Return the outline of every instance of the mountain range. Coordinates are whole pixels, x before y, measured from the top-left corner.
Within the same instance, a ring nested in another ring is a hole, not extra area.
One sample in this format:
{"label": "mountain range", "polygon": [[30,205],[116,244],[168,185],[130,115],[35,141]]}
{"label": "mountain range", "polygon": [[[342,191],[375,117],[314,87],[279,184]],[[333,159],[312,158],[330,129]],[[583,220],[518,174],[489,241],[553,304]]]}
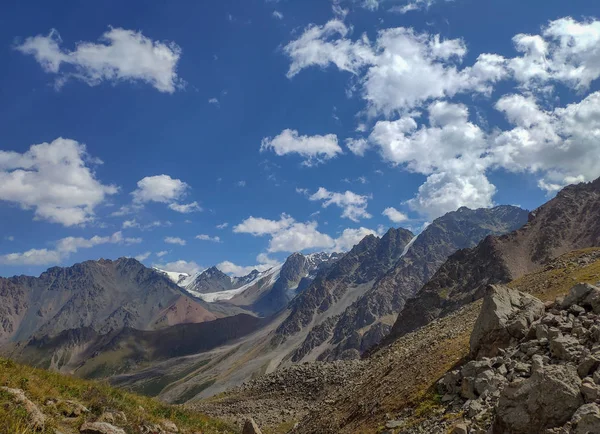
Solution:
{"label": "mountain range", "polygon": [[133,258],[88,261],[65,268],[53,267],[37,277],[19,276],[0,279],[0,351],[10,357],[36,365],[89,378],[108,378],[113,384],[181,404],[221,393],[258,376],[276,373],[304,363],[349,363],[381,351],[411,333],[425,328],[435,319],[449,317],[483,296],[489,283],[506,283],[538,271],[565,253],[600,245],[600,180],[566,187],[548,202],[530,213],[512,205],[474,210],[462,208],[438,218],[417,234],[402,228],[392,228],[380,237],[368,235],[346,253],[293,253],[281,264],[264,271],[254,270],[246,276],[232,277],[213,267],[193,275],[147,268]]}

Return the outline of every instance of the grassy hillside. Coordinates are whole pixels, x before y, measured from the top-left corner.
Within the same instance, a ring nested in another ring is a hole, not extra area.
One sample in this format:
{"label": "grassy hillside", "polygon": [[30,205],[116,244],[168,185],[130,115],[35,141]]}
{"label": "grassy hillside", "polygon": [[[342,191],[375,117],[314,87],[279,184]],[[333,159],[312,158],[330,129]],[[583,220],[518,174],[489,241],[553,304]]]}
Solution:
{"label": "grassy hillside", "polygon": [[[31,423],[31,417],[24,403],[16,402],[13,395],[0,388],[0,433],[28,434],[33,432],[54,434],[58,432],[65,434],[78,433],[82,423],[97,421],[103,415],[111,414],[114,420],[113,425],[120,427],[128,434],[139,433],[142,426],[161,425],[165,427],[169,425],[169,421],[176,425],[180,433],[233,433],[237,431],[223,422],[208,417],[202,414],[174,406],[169,406],[152,399],[136,395],[112,388],[104,383],[87,381],[18,364],[0,357],[0,387],[22,390],[28,399],[33,402],[45,416],[45,428],[36,431]],[[86,407],[89,411],[76,414],[77,403]]]}

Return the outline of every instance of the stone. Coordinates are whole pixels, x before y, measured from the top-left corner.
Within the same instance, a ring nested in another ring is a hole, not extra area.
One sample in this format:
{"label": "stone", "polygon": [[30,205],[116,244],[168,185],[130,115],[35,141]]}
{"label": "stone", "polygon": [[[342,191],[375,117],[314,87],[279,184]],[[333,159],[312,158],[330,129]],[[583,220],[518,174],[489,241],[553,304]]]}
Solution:
{"label": "stone", "polygon": [[26,396],[23,390],[19,389],[14,389],[6,387],[0,387],[0,391],[1,390],[8,394],[12,396],[13,400],[24,408],[27,413],[29,422],[31,426],[34,430],[44,430],[46,418],[42,411],[38,408],[36,404],[29,400]]}
{"label": "stone", "polygon": [[496,418],[494,422],[494,433],[528,434],[532,432],[532,427],[536,427],[541,432],[545,429],[554,428],[564,425],[584,402],[580,393],[581,381],[574,366],[568,365],[550,365],[544,367],[527,379],[509,384],[502,391],[497,407]]}
{"label": "stone", "polygon": [[160,424],[164,429],[165,430],[170,433],[177,433],[180,431],[179,430],[175,423],[169,420],[162,420]]}
{"label": "stone", "polygon": [[242,432],[242,434],[262,434],[261,430],[260,429],[256,423],[252,418],[248,418],[245,422]]}
{"label": "stone", "polygon": [[464,423],[459,423],[455,425],[450,432],[450,434],[468,434],[468,429],[466,424]]}
{"label": "stone", "polygon": [[592,379],[587,379],[582,382],[581,388],[581,392],[584,397],[586,402],[594,402],[600,398],[600,386],[594,383]]}
{"label": "stone", "polygon": [[582,379],[586,377],[591,373],[597,370],[600,365],[600,357],[593,355],[591,355],[584,358],[577,367],[577,371],[579,375]]}
{"label": "stone", "polygon": [[541,318],[545,311],[544,304],[539,300],[531,295],[520,292],[501,285],[489,285],[486,290],[481,310],[474,327],[470,340],[470,352],[473,357],[492,357],[498,355],[498,349],[507,347],[513,340],[524,338],[533,322]]}
{"label": "stone", "polygon": [[573,434],[587,434],[600,432],[600,407],[596,404],[585,404],[576,411],[571,420],[571,425],[574,427]]}
{"label": "stone", "polygon": [[569,361],[574,359],[579,354],[581,350],[581,346],[578,339],[568,335],[566,336],[560,336],[550,340],[550,350],[552,355],[557,358],[565,361]]}
{"label": "stone", "polygon": [[62,414],[66,417],[75,418],[81,416],[81,415],[90,412],[87,408],[81,404],[75,401],[69,400],[59,401],[57,406]]}
{"label": "stone", "polygon": [[586,283],[578,283],[570,289],[568,294],[561,303],[561,308],[566,309],[576,304],[585,307],[587,306],[597,313],[598,303],[598,299],[600,296],[600,289],[593,285]]}
{"label": "stone", "polygon": [[80,428],[80,433],[85,434],[126,434],[124,430],[106,422],[85,422]]}
{"label": "stone", "polygon": [[127,418],[124,412],[120,411],[107,411],[102,413],[97,420],[99,422],[107,422],[113,424],[117,423],[118,424],[123,424],[127,423]]}
{"label": "stone", "polygon": [[385,426],[389,429],[394,429],[399,427],[403,425],[404,424],[400,421],[396,420],[391,420],[387,422]]}
{"label": "stone", "polygon": [[465,402],[463,406],[463,411],[464,409],[468,417],[473,418],[484,410],[484,407],[480,401],[476,399],[470,399]]}

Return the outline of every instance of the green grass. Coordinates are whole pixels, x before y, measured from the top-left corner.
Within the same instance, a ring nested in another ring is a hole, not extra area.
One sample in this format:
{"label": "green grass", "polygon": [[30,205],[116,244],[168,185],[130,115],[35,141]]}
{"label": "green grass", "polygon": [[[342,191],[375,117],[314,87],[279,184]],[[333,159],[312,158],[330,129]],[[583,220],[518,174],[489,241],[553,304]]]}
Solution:
{"label": "green grass", "polygon": [[[108,410],[124,412],[128,422],[120,426],[129,434],[137,433],[140,423],[157,423],[165,419],[173,421],[179,428],[181,433],[233,433],[237,431],[228,424],[180,407],[167,405],[151,398],[140,396],[110,387],[107,383],[83,380],[19,364],[0,357],[0,386],[23,389],[28,398],[39,406],[47,417],[45,430],[37,433],[46,434],[53,434],[55,429],[66,432],[78,432],[78,428],[86,420],[93,421],[104,412]],[[21,406],[13,402],[12,398],[8,393],[0,392],[0,433],[30,434],[34,432],[28,425],[27,415]],[[89,408],[90,413],[74,418],[65,419],[56,407],[43,405],[49,399],[74,400]]]}

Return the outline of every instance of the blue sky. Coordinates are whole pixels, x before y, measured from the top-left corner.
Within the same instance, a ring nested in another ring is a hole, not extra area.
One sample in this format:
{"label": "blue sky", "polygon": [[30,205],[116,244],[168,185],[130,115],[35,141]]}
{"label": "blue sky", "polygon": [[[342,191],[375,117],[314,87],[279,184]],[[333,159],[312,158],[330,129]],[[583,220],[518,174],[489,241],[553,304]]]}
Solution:
{"label": "blue sky", "polygon": [[146,265],[159,265],[175,271],[190,271],[215,264],[234,275],[274,265],[293,251],[345,250],[367,233],[379,233],[393,225],[418,230],[426,222],[461,205],[472,207],[514,203],[531,210],[547,200],[563,185],[600,177],[600,111],[597,79],[600,75],[600,12],[593,2],[552,0],[543,2],[455,0],[407,1],[248,0],[203,2],[65,2],[5,1],[0,6],[0,216],[0,275],[37,274],[49,267],[103,257],[138,256]]}

